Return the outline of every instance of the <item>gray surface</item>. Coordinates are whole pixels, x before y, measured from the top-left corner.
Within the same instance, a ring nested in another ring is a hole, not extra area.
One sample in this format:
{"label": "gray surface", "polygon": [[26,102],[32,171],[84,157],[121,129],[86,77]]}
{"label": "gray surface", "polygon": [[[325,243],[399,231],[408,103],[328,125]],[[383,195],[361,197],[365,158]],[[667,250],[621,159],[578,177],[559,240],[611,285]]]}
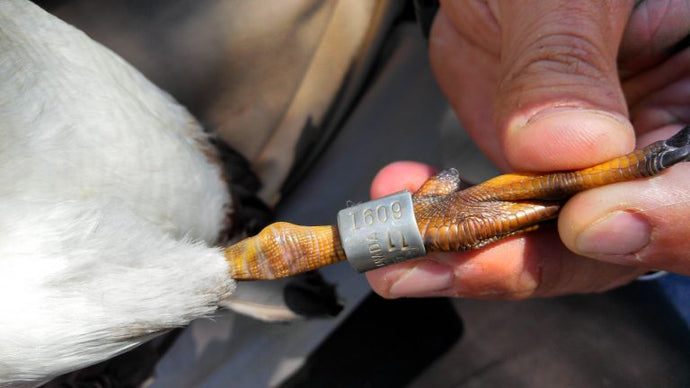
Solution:
{"label": "gray surface", "polygon": [[[498,169],[479,149],[464,129],[453,111],[449,108],[443,116],[440,126],[441,140],[440,149],[442,157],[442,169],[455,168],[459,171],[461,179],[465,182],[475,184],[501,174]],[[490,119],[486,124],[490,126]]]}
{"label": "gray surface", "polygon": [[454,304],[465,322],[465,334],[459,343],[415,381],[413,388],[429,387],[690,387],[690,334],[680,318],[664,300],[661,292],[652,284],[638,284],[604,294],[513,302],[499,302],[455,300]]}

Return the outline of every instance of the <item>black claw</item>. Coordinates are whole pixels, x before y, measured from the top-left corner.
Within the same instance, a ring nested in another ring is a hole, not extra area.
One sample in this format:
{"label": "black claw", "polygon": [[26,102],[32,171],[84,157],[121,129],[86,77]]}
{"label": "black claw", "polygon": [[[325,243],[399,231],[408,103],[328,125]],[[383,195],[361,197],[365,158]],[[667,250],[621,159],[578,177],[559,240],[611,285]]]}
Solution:
{"label": "black claw", "polygon": [[662,142],[665,149],[659,154],[659,163],[662,168],[667,168],[677,163],[690,160],[690,126],[686,126],[672,137]]}
{"label": "black claw", "polygon": [[666,146],[677,148],[686,146],[690,146],[690,125],[687,125],[677,133],[668,139],[663,142]]}
{"label": "black claw", "polygon": [[660,155],[660,164],[662,168],[667,168],[677,163],[690,160],[690,146],[686,146],[684,147],[668,151],[667,151]]}

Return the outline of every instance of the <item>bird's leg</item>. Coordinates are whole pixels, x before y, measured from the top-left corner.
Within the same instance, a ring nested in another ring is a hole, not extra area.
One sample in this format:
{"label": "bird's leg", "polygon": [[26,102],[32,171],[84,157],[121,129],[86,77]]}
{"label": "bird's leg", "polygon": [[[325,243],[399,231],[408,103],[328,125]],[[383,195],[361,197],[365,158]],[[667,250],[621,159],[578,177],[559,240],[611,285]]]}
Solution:
{"label": "bird's leg", "polygon": [[277,222],[266,227],[255,236],[247,238],[227,248],[225,254],[233,278],[247,280],[281,278],[312,270],[341,261],[346,258],[342,248],[338,232],[336,226],[301,226],[283,222]]}
{"label": "bird's leg", "polygon": [[676,163],[690,160],[690,126],[686,127],[667,140],[656,142],[642,149],[586,169],[568,172],[559,172],[542,174],[520,173],[502,175],[464,190],[456,191],[460,181],[456,170],[443,171],[429,179],[414,196],[418,225],[424,239],[426,249],[430,251],[442,251],[475,249],[509,236],[536,229],[541,222],[556,218],[564,202],[577,192],[609,184],[655,175]]}
{"label": "bird's leg", "polygon": [[[671,138],[651,144],[645,148],[586,169],[575,171],[540,174],[520,173],[502,175],[470,188],[459,190],[460,180],[456,170],[446,170],[429,179],[413,196],[414,211],[420,233],[428,249],[444,251],[474,249],[515,234],[536,229],[540,222],[555,218],[564,202],[577,192],[609,184],[655,175],[673,165],[690,159],[690,127],[686,127]],[[242,241],[226,249],[225,254],[233,277],[237,279],[268,279],[293,275],[346,259],[337,228],[333,226],[305,227],[282,223],[270,225],[254,237]]]}
{"label": "bird's leg", "polygon": [[[440,172],[428,179],[413,196],[413,201],[417,225],[424,242],[424,246],[427,251],[459,251],[479,248],[506,237],[536,229],[538,223],[556,217],[563,203],[556,201],[530,200],[497,200],[488,195],[488,199],[479,199],[472,197],[473,189],[459,190],[460,180],[458,172],[454,169]],[[484,190],[494,190],[493,186]]]}
{"label": "bird's leg", "polygon": [[578,192],[609,184],[652,176],[657,174],[677,163],[690,160],[690,126],[686,126],[669,139],[658,141],[647,146],[640,150],[636,150],[628,154],[582,170],[541,174],[519,173],[502,175],[467,189],[466,197],[478,200],[500,200],[504,201],[537,200],[564,200]]}

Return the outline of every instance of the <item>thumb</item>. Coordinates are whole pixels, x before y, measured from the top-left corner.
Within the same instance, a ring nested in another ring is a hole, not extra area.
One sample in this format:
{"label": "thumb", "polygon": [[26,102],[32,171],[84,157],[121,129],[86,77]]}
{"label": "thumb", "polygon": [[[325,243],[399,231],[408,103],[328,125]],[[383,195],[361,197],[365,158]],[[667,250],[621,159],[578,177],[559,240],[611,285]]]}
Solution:
{"label": "thumb", "polygon": [[487,0],[468,2],[444,1],[437,15],[430,36],[430,60],[438,82],[466,128],[480,147],[500,168],[518,170],[551,170],[581,168],[618,156],[631,150],[634,145],[633,131],[627,119],[626,105],[617,75],[616,57],[622,34],[632,8],[632,1],[617,1],[605,2],[589,0],[505,1]]}
{"label": "thumb", "polygon": [[582,168],[629,152],[634,146],[634,133],[628,120],[626,104],[619,81],[616,63],[617,52],[625,26],[632,8],[631,2],[571,1],[560,1],[525,2],[503,1],[497,9],[497,19],[501,26],[501,58],[495,106],[495,114],[506,160],[511,167],[518,170],[554,170]]}

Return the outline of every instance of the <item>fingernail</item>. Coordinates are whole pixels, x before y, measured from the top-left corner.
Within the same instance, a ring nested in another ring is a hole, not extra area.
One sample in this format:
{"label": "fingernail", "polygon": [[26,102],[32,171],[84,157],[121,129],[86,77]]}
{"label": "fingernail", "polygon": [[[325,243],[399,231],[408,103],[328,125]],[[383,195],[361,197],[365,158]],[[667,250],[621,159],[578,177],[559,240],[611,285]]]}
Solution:
{"label": "fingernail", "polygon": [[561,122],[570,115],[577,115],[578,120],[588,119],[591,120],[597,120],[601,119],[608,120],[618,125],[630,126],[629,121],[623,116],[609,112],[596,109],[591,109],[574,106],[562,105],[541,110],[528,117],[525,124],[532,124],[538,121],[547,120],[552,120],[557,122]]}
{"label": "fingernail", "polygon": [[634,138],[631,124],[619,115],[599,110],[560,106],[546,109],[519,118],[515,118],[506,134],[504,147],[506,160],[515,168],[530,170],[566,170],[583,168],[599,161],[607,160],[628,152],[634,147]]}
{"label": "fingernail", "polygon": [[434,263],[422,262],[401,275],[390,288],[390,296],[394,297],[413,296],[424,296],[432,294],[436,292],[452,287],[453,277],[452,271],[446,266]]}
{"label": "fingernail", "polygon": [[642,215],[624,211],[617,211],[604,217],[595,223],[589,228],[579,235],[576,241],[576,247],[582,253],[592,255],[629,255],[638,252],[649,243],[652,228],[648,221]]}

